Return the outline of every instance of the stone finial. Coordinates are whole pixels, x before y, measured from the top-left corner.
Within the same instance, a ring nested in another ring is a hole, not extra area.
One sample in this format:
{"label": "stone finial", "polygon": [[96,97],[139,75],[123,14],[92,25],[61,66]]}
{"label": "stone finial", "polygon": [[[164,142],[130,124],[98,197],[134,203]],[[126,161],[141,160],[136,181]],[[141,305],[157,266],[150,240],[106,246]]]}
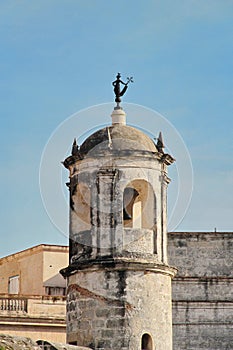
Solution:
{"label": "stone finial", "polygon": [[164,145],[162,133],[160,130],[159,136],[157,140],[157,145],[156,145],[160,153],[161,152],[163,153],[164,151],[163,150],[165,146]]}
{"label": "stone finial", "polygon": [[79,145],[78,147],[76,139],[75,137],[73,143],[72,147],[72,151],[71,152],[72,156],[78,155],[79,151]]}

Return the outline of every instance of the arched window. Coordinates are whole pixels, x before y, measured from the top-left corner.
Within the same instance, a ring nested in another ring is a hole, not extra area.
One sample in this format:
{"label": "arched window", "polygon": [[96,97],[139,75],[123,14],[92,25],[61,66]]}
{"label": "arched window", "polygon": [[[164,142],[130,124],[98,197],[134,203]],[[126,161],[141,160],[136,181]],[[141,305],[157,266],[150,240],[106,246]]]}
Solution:
{"label": "arched window", "polygon": [[147,181],[143,180],[134,180],[128,184],[124,191],[123,198],[123,213],[124,227],[141,229],[139,228],[153,229],[155,224],[155,198],[153,189],[151,185]]}
{"label": "arched window", "polygon": [[143,334],[141,341],[141,350],[153,350],[153,345],[152,338],[149,334],[145,333],[146,334]]}

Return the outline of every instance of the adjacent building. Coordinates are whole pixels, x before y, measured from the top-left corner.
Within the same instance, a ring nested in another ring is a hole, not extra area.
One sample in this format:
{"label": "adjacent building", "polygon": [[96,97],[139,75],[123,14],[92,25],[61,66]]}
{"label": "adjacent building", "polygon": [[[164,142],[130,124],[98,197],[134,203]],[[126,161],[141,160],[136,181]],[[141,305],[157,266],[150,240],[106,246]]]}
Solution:
{"label": "adjacent building", "polygon": [[59,273],[60,269],[68,264],[68,247],[42,244],[0,259],[0,333],[31,337],[34,340],[43,339],[66,343],[66,327],[65,308],[66,282]]}

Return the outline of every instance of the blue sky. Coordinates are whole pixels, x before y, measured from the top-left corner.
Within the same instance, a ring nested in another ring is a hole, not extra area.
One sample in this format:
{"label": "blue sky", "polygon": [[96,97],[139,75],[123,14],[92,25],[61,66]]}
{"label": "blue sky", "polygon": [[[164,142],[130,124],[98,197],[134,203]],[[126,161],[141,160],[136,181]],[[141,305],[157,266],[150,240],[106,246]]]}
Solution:
{"label": "blue sky", "polygon": [[[233,1],[198,0],[122,1],[113,2],[105,0],[65,0],[15,1],[0,1],[0,66],[1,74],[0,89],[1,111],[1,180],[0,184],[1,204],[1,234],[0,257],[42,243],[67,244],[67,237],[59,232],[51,222],[44,209],[40,194],[39,181],[39,170],[42,152],[51,135],[60,123],[76,112],[88,107],[113,101],[112,83],[117,72],[121,72],[123,77],[134,75],[134,82],[124,97],[125,102],[139,104],[157,111],[170,121],[179,132],[188,148],[193,163],[194,185],[192,200],[184,219],[175,230],[188,231],[212,231],[215,227],[220,231],[233,231],[232,213],[233,205],[232,187],[233,183],[232,140],[232,83]],[[80,118],[77,123],[77,130],[70,134],[70,144],[74,136],[79,136],[80,129],[85,128],[85,121]],[[107,116],[101,115],[93,119],[93,126],[107,123]],[[141,124],[150,131],[150,125],[145,125]]]}

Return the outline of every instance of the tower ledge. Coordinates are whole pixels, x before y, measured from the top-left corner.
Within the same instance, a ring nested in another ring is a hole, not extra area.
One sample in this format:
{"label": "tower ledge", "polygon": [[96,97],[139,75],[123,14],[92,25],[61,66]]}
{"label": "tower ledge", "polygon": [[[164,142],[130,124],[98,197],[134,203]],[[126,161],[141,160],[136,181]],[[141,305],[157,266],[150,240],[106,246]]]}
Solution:
{"label": "tower ledge", "polygon": [[74,274],[78,271],[98,271],[102,269],[107,271],[111,271],[118,270],[116,271],[125,270],[143,271],[146,273],[150,273],[150,272],[168,275],[172,278],[176,275],[177,271],[175,267],[171,266],[161,263],[159,263],[156,257],[141,256],[141,257],[132,256],[128,257],[116,256],[118,257],[101,256],[100,258],[92,259],[87,260],[87,259],[71,264],[67,267],[61,270],[60,271],[64,278],[68,277]]}

